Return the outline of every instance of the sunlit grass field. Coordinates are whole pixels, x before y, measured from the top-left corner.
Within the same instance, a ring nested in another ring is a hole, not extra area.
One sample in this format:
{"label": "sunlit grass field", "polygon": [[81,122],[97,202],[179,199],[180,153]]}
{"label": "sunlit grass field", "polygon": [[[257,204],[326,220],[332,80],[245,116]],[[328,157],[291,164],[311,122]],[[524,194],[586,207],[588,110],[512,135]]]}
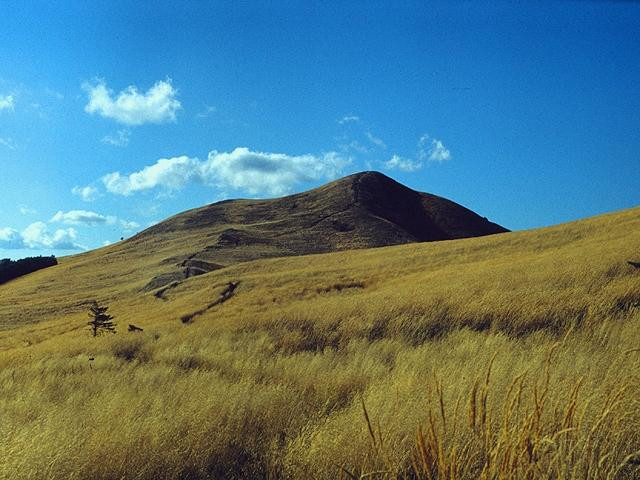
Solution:
{"label": "sunlit grass field", "polygon": [[[640,207],[550,228],[471,239],[247,262],[189,279],[166,291],[164,300],[142,290],[148,279],[161,272],[160,259],[189,249],[183,238],[161,247],[128,242],[61,260],[61,264],[0,286],[0,479],[190,479],[223,478],[625,479],[640,478],[640,271],[626,261],[640,261]],[[109,306],[119,333],[92,338],[86,325],[88,304],[94,298]],[[240,283],[230,300],[207,309],[231,281]],[[127,333],[129,323],[145,328],[143,333]],[[197,311],[204,311],[185,324],[179,319]]]}

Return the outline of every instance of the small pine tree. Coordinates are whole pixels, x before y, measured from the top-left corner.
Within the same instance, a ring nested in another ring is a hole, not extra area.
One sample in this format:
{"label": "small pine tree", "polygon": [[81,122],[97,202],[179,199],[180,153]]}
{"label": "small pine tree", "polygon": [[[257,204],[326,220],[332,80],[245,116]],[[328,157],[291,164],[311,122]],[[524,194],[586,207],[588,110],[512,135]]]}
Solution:
{"label": "small pine tree", "polygon": [[112,321],[113,317],[107,313],[108,307],[99,305],[97,301],[94,300],[90,308],[89,316],[91,319],[88,323],[91,329],[91,334],[95,337],[105,332],[115,333],[115,323]]}

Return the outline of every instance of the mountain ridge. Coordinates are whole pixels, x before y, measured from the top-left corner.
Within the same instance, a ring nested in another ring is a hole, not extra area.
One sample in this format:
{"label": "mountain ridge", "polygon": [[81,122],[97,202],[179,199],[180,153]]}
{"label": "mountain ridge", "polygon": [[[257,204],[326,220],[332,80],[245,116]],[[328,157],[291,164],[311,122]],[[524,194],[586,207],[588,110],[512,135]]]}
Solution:
{"label": "mountain ridge", "polygon": [[[297,208],[297,201],[320,194],[331,193],[350,184],[353,198],[352,206],[369,206],[375,201],[376,194],[381,197],[380,192],[387,193],[385,200],[390,200],[388,193],[390,189],[395,189],[394,193],[406,197],[409,192],[414,195],[422,196],[423,200],[439,203],[438,207],[445,205],[458,207],[482,220],[486,221],[489,228],[485,228],[480,232],[468,232],[486,234],[507,232],[508,229],[489,221],[485,218],[481,217],[465,207],[443,197],[428,193],[417,191],[403,185],[380,172],[372,171],[365,171],[346,176],[311,190],[271,199],[229,199],[185,211],[172,216],[161,222],[137,234],[133,238],[155,233],[171,230],[170,226],[179,226],[186,229],[192,226],[202,226],[203,214],[212,209],[221,208],[226,208],[231,205],[262,208],[265,204],[288,205],[292,211]],[[464,238],[478,235],[466,235],[462,233],[447,232],[432,240],[443,239]],[[243,220],[251,220],[255,218],[250,212],[243,211],[244,216]],[[179,225],[176,221],[184,217],[189,219]],[[341,211],[335,211],[320,220],[327,217],[342,213]],[[366,188],[362,189],[364,195],[360,194],[363,183]],[[433,238],[425,238],[421,241],[429,241]],[[227,220],[239,220],[232,217]]]}
{"label": "mountain ridge", "polygon": [[180,269],[166,272],[152,279],[145,289],[155,289],[167,283],[203,273],[235,263],[263,258],[300,255],[385,246],[409,243],[474,237],[506,232],[507,229],[450,200],[432,194],[415,191],[379,172],[366,171],[347,176],[311,190],[279,198],[262,200],[246,199],[227,200],[179,213],[123,242],[122,246],[174,241],[176,235],[190,236],[195,248],[186,255],[169,257],[165,260]]}
{"label": "mountain ridge", "polygon": [[485,235],[506,230],[455,203],[437,196],[417,192],[377,172],[361,172],[305,192],[269,200],[242,199],[219,202],[180,213],[127,239],[102,248],[59,259],[60,265],[19,278],[0,289],[0,327],[16,324],[38,322],[43,319],[63,318],[84,310],[88,301],[98,297],[109,302],[138,302],[150,295],[162,301],[187,279],[220,270],[220,275],[229,268],[251,261],[390,246],[440,239]]}

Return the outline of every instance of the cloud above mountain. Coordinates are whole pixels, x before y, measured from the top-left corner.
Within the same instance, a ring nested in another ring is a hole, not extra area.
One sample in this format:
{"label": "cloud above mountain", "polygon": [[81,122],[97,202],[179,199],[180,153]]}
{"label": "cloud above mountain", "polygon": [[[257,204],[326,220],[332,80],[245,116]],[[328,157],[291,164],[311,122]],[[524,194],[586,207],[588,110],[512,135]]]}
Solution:
{"label": "cloud above mountain", "polygon": [[21,231],[8,227],[0,228],[0,248],[7,249],[34,249],[81,250],[86,248],[76,242],[77,236],[76,230],[72,228],[62,229],[58,229],[51,233],[49,232],[47,224],[43,222],[34,222]]}
{"label": "cloud above mountain", "polygon": [[99,195],[99,191],[96,187],[92,186],[86,186],[82,187],[78,186],[74,186],[71,191],[73,195],[79,196],[83,201],[88,202],[94,201]]}
{"label": "cloud above mountain", "polygon": [[51,218],[51,222],[57,222],[72,225],[87,225],[94,226],[92,225],[112,224],[116,222],[116,217],[112,216],[105,216],[95,212],[84,210],[72,210],[67,212],[59,211]]}
{"label": "cloud above mountain", "polygon": [[412,172],[418,170],[423,167],[421,162],[402,157],[398,155],[394,154],[391,159],[384,163],[385,167],[388,169],[398,169],[402,171],[408,172]]}
{"label": "cloud above mountain", "polygon": [[184,156],[162,159],[136,172],[124,175],[119,172],[110,173],[101,178],[105,187],[111,193],[128,196],[136,192],[158,188],[162,188],[173,191],[181,189],[190,183],[195,183],[222,188],[246,191],[250,194],[282,195],[291,191],[296,185],[336,178],[351,161],[337,152],[329,152],[318,155],[293,155],[254,151],[244,147],[239,147],[230,152],[211,151],[205,160]]}
{"label": "cloud above mountain", "polygon": [[62,211],[58,211],[50,220],[51,223],[60,223],[68,225],[81,226],[89,226],[112,225],[120,224],[125,231],[131,231],[136,229],[140,226],[137,222],[120,219],[116,216],[112,215],[103,215],[96,212],[84,210],[71,210],[66,212]]}
{"label": "cloud above mountain", "polygon": [[427,134],[423,134],[420,138],[418,145],[418,156],[419,160],[424,161],[440,163],[447,161],[451,159],[451,153],[444,145],[442,141],[431,137]]}
{"label": "cloud above mountain", "polygon": [[14,99],[13,95],[0,95],[0,111],[6,110],[10,111],[14,110]]}
{"label": "cloud above mountain", "polygon": [[453,158],[450,152],[445,146],[442,141],[431,137],[429,134],[423,134],[418,141],[416,159],[408,158],[395,154],[387,161],[383,163],[384,167],[390,170],[398,170],[406,172],[414,172],[423,168],[425,164],[436,163],[443,163]]}
{"label": "cloud above mountain", "polygon": [[175,121],[177,112],[181,107],[180,101],[176,99],[177,91],[173,86],[169,78],[165,81],[158,81],[144,93],[139,92],[137,87],[132,85],[116,94],[108,88],[105,82],[101,80],[94,84],[86,83],[82,86],[88,95],[88,102],[85,108],[86,112],[114,120],[119,123],[130,126],[136,126],[149,123],[157,124]]}

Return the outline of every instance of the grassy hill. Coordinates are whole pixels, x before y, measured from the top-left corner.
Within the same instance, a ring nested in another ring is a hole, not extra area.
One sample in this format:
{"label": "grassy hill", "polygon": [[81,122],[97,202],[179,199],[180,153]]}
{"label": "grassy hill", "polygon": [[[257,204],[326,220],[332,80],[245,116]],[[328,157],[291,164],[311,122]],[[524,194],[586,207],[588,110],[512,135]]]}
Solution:
{"label": "grassy hill", "polygon": [[412,190],[378,172],[362,172],[338,180],[316,189],[282,198],[266,200],[228,200],[178,214],[118,244],[62,260],[62,266],[46,275],[31,276],[27,282],[15,282],[0,291],[0,330],[23,324],[64,317],[72,313],[83,312],[94,297],[108,301],[138,300],[144,294],[168,286],[172,288],[185,279],[238,263],[258,259],[340,251],[418,242],[473,237],[506,232],[504,228],[449,200],[433,195]]}
{"label": "grassy hill", "polygon": [[[640,271],[626,262],[640,259],[640,207],[550,228],[481,237],[240,262],[174,283],[149,287],[149,279],[166,274],[193,246],[181,232],[162,232],[174,242],[165,247],[144,235],[111,247],[60,260],[60,264],[0,286],[0,452],[0,478],[189,478],[638,478],[640,468]],[[88,336],[86,306],[94,297],[108,305],[118,324],[118,334],[94,338]],[[218,302],[230,282],[237,283],[233,295]],[[129,322],[145,329],[142,333],[126,333]]]}

